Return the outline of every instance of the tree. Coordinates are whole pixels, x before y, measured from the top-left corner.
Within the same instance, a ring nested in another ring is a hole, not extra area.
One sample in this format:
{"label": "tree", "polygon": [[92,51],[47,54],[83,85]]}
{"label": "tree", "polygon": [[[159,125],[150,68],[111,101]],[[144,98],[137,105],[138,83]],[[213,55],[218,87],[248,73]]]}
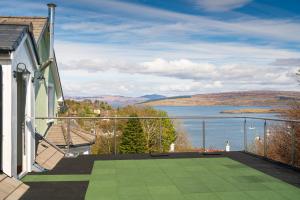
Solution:
{"label": "tree", "polygon": [[[144,116],[153,117],[157,117],[157,119],[141,119],[140,121],[146,140],[146,148],[148,152],[157,152],[161,150],[164,152],[168,152],[170,148],[171,143],[175,142],[176,138],[176,133],[174,125],[171,119],[167,119],[168,115],[166,112],[149,107],[139,106],[128,106],[118,110],[117,115],[120,116],[126,116],[134,114],[141,117]],[[120,122],[121,129],[124,130],[127,124],[122,125],[122,122]],[[164,117],[161,120],[160,117]],[[162,145],[160,148],[160,144]]]}
{"label": "tree", "polygon": [[[62,113],[59,116],[68,116],[91,117],[96,117],[99,115],[93,111],[98,108],[109,116],[115,115],[121,117],[127,117],[131,115],[139,116],[158,117],[151,119],[138,119],[139,123],[142,128],[142,137],[145,138],[145,152],[160,152],[158,151],[168,152],[171,144],[175,142],[177,134],[173,120],[167,118],[168,114],[164,111],[158,110],[152,107],[138,106],[128,106],[115,109],[105,102],[97,100],[93,102],[89,101],[82,101],[66,100],[66,104],[68,105],[68,112]],[[114,120],[95,120],[77,119],[76,121],[80,126],[83,129],[87,131],[96,130],[97,136],[95,144],[93,147],[93,154],[112,153],[114,150],[114,146],[116,142],[117,151],[121,153],[120,147],[122,136],[128,125],[128,120],[116,120],[116,138],[112,137],[114,124]]]}
{"label": "tree", "polygon": [[[296,157],[295,156],[294,164],[299,167],[300,165],[300,157],[297,155],[300,155],[300,147],[299,143],[300,139],[300,123],[281,122],[281,123],[272,124],[268,127],[269,133],[267,140],[267,154],[268,158],[288,164],[292,164],[292,142],[293,138],[296,142],[295,143],[294,149]],[[296,102],[291,102],[289,106],[281,115],[282,118],[288,120],[299,120],[300,116],[300,102],[294,101]],[[256,151],[259,155],[263,155],[264,149],[264,145],[263,141],[261,142],[256,142],[254,147]],[[295,135],[292,138],[292,132]]]}
{"label": "tree", "polygon": [[[160,124],[161,122],[162,130],[162,150],[165,152],[169,151],[171,143],[175,142],[176,138],[176,132],[175,128],[171,119],[167,118],[162,118]],[[159,111],[159,115],[162,117],[168,117],[168,115],[167,113],[163,111]]]}
{"label": "tree", "polygon": [[[121,138],[120,151],[120,153],[144,153],[147,151],[146,144],[146,139],[139,119],[135,118],[130,118],[126,124],[123,134]],[[130,115],[130,117],[137,117],[137,114],[132,114],[134,115]]]}
{"label": "tree", "polygon": [[[96,137],[96,139],[95,143],[92,147],[92,154],[109,154],[114,153],[114,143],[115,141],[114,134],[116,134],[116,140],[118,140],[118,131],[116,127],[115,131],[117,132],[114,132],[113,126],[113,121],[110,120],[108,121],[99,120],[95,125]],[[118,145],[117,142],[116,145]]]}

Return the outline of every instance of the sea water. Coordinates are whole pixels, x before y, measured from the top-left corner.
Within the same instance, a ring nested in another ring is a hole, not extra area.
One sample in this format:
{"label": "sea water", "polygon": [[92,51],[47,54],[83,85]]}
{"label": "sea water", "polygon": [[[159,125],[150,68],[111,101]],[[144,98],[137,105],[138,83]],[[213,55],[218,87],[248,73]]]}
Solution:
{"label": "sea water", "polygon": [[[205,119],[205,146],[209,149],[224,150],[228,141],[231,150],[244,150],[245,146],[244,143],[244,119],[227,118],[229,119]],[[241,114],[227,114],[221,113],[222,111],[254,108],[271,108],[269,107],[241,106],[156,106],[156,108],[167,112],[169,116],[218,116],[222,117],[225,116],[230,117],[243,116],[265,118],[279,118],[276,114],[271,113],[255,114],[257,113]],[[175,124],[179,124],[180,128],[186,132],[190,141],[194,148],[203,148],[203,119],[183,119]],[[264,120],[247,119],[246,126],[246,130],[247,146],[249,146],[253,143],[255,139],[263,138],[264,132]],[[267,126],[269,126],[275,122],[267,121]]]}

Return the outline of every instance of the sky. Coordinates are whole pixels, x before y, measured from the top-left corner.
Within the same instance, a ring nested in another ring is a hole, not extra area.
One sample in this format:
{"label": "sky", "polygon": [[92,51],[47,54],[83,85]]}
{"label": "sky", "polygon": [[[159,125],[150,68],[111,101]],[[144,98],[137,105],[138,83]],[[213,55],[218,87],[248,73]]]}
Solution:
{"label": "sky", "polygon": [[[160,94],[168,96],[190,95],[195,94],[234,91],[259,90],[281,90],[300,91],[300,86],[295,74],[300,67],[300,0],[143,0],[83,0],[61,1],[51,1],[57,4],[55,27],[55,50],[63,88],[65,96],[92,96],[107,95],[138,96],[149,94]],[[0,0],[0,15],[47,16],[47,1],[41,0]]]}

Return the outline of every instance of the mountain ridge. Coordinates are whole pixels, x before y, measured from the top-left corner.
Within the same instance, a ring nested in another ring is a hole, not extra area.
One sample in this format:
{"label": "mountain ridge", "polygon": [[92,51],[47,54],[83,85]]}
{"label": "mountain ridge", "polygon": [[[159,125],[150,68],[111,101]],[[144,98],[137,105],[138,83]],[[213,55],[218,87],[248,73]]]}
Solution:
{"label": "mountain ridge", "polygon": [[180,97],[176,98],[172,97],[159,100],[154,100],[140,103],[144,105],[155,106],[211,106],[218,105],[241,106],[286,106],[289,102],[294,101],[300,101],[300,92],[296,91],[278,91],[260,90],[255,91],[240,91],[226,92],[216,93],[198,94],[185,97]]}
{"label": "mountain ridge", "polygon": [[96,101],[94,100],[104,101],[114,106],[122,106],[140,104],[138,105],[160,106],[160,105],[167,106],[197,106],[230,105],[260,106],[282,106],[286,105],[290,101],[300,101],[300,91],[283,91],[261,90],[255,90],[253,91],[235,91],[231,92],[209,93],[190,95],[186,95],[167,97],[163,95],[155,94],[144,95],[139,97],[128,97],[120,95],[108,95],[86,96],[81,96],[77,97],[75,96],[66,97],[66,99],[70,99],[80,101],[87,100]]}

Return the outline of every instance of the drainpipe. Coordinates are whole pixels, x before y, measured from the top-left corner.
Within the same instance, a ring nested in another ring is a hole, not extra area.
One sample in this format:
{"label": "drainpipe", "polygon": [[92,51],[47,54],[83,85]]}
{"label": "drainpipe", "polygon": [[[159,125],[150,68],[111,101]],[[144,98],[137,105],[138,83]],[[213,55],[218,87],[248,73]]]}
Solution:
{"label": "drainpipe", "polygon": [[40,69],[40,71],[42,71],[46,69],[54,60],[54,26],[55,10],[56,4],[52,3],[48,3],[50,4],[47,4],[48,8],[49,27],[50,33],[50,38],[49,51],[49,55],[48,60],[41,64]]}

